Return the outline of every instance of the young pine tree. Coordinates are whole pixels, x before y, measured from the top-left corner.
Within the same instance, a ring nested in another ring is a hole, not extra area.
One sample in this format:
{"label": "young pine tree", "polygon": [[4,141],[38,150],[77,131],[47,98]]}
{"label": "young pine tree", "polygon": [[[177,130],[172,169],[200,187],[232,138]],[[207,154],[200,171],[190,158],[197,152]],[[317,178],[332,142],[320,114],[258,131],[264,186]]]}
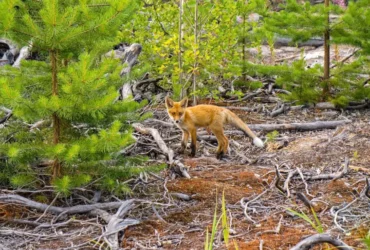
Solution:
{"label": "young pine tree", "polygon": [[[0,131],[0,154],[4,161],[0,162],[0,166],[7,175],[2,178],[17,186],[23,186],[29,182],[38,183],[34,178],[46,175],[40,165],[48,166],[55,182],[60,191],[66,193],[71,187],[85,183],[96,177],[100,177],[101,183],[111,188],[116,184],[115,178],[127,176],[130,164],[116,153],[123,147],[129,145],[133,140],[127,120],[135,120],[138,116],[134,112],[140,105],[132,101],[116,102],[117,90],[122,83],[119,74],[121,65],[117,60],[101,57],[102,53],[111,49],[115,42],[115,34],[130,17],[137,6],[135,0],[88,0],[84,1],[68,0],[28,1],[8,0],[0,2],[0,36],[11,39],[22,45],[32,42],[34,50],[46,59],[42,61],[24,61],[20,68],[2,67],[0,81],[0,103],[13,111],[12,121]],[[33,125],[38,124],[36,128],[29,128]]]}
{"label": "young pine tree", "polygon": [[[303,42],[309,40],[310,38],[321,37],[324,39],[324,61],[322,77],[320,81],[316,82],[314,87],[321,92],[320,99],[325,100],[329,99],[331,94],[332,88],[337,86],[332,86],[333,82],[331,81],[330,66],[330,32],[336,28],[338,24],[337,22],[333,23],[329,22],[329,13],[341,13],[342,11],[339,6],[329,4],[329,0],[325,0],[324,4],[311,5],[309,2],[302,4],[295,0],[287,0],[285,5],[282,5],[283,10],[276,12],[272,12],[270,16],[266,20],[266,29],[282,36],[292,38],[292,45],[298,42]],[[297,83],[292,81],[291,83],[287,82],[286,84],[290,91],[295,92]],[[302,88],[297,88],[299,92]],[[315,101],[313,98],[311,102]]]}

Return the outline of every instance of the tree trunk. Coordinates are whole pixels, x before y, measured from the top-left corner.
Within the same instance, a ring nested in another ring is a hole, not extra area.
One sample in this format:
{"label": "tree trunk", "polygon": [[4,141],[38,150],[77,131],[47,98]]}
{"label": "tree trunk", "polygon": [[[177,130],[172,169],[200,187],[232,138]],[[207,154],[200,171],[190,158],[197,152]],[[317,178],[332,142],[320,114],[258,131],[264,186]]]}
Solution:
{"label": "tree trunk", "polygon": [[198,29],[198,0],[196,0],[195,3],[195,7],[194,26],[194,47],[195,45],[194,52],[194,57],[193,76],[193,104],[194,106],[197,105],[196,100],[196,94],[195,96],[196,89],[197,71],[197,66],[198,68],[197,61],[198,43],[198,33],[197,35]]}
{"label": "tree trunk", "polygon": [[326,28],[324,34],[324,73],[323,82],[324,84],[322,96],[323,100],[327,100],[327,99],[330,95],[330,84],[329,80],[330,76],[330,34],[329,7],[329,0],[325,0],[325,6],[328,12],[327,15]]}
{"label": "tree trunk", "polygon": [[[58,95],[58,90],[57,69],[57,51],[53,50],[50,51],[50,56],[52,71],[52,93],[53,97]],[[53,125],[53,144],[55,145],[59,143],[60,137],[60,119],[56,113],[53,113],[52,117]],[[57,178],[60,174],[60,167],[61,167],[60,163],[58,159],[54,159],[53,166],[53,179]]]}
{"label": "tree trunk", "polygon": [[182,55],[182,51],[183,29],[183,20],[184,4],[184,0],[180,0],[179,13],[179,36],[178,42],[179,50],[178,62],[179,64],[179,83],[182,87],[181,88],[181,100],[186,95],[185,92],[185,87],[182,83],[183,71],[182,73],[183,62]]}

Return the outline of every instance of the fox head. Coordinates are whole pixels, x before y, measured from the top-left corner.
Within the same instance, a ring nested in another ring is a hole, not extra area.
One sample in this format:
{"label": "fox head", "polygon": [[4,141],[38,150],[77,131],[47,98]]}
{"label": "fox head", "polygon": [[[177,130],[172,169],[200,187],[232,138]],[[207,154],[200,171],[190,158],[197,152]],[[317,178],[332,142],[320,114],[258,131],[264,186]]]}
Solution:
{"label": "fox head", "polygon": [[175,102],[170,98],[167,95],[165,99],[165,103],[167,110],[168,114],[172,121],[175,121],[173,122],[178,123],[183,120],[185,112],[186,107],[187,109],[188,102],[188,98],[186,97],[179,102]]}

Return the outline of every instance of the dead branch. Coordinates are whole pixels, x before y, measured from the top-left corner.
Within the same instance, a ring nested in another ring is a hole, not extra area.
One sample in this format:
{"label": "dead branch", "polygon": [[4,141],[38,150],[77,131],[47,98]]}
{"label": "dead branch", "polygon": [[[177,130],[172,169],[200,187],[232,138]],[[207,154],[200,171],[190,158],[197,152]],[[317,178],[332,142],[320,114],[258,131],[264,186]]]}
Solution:
{"label": "dead branch", "polygon": [[18,57],[12,66],[15,67],[19,68],[22,60],[26,59],[30,54],[31,50],[33,46],[33,42],[31,40],[28,45],[24,47],[21,48],[20,52]]}
{"label": "dead branch", "polygon": [[275,117],[279,115],[280,114],[282,114],[290,110],[290,105],[287,105],[284,103],[280,106],[281,107],[271,112],[270,115],[271,117]]}
{"label": "dead branch", "polygon": [[186,194],[180,193],[170,193],[171,196],[177,198],[181,200],[188,201],[189,201],[193,198],[192,197]]}
{"label": "dead branch", "polygon": [[156,124],[156,123],[162,126],[169,127],[178,128],[173,124],[175,123],[170,122],[166,122],[158,119],[150,118],[148,120],[147,118],[144,122],[146,125],[147,123],[152,124],[152,123]]}
{"label": "dead branch", "polygon": [[250,204],[255,201],[259,199],[261,197],[267,192],[270,190],[268,189],[265,190],[265,191],[261,193],[251,200],[250,200],[245,203],[245,199],[247,198],[243,197],[240,201],[242,208],[243,206],[243,211],[246,218],[246,219],[254,224],[257,222],[255,221],[249,216],[247,211],[248,209],[249,204]]}
{"label": "dead branch", "polygon": [[332,129],[337,127],[338,126],[350,123],[353,122],[350,120],[341,120],[337,121],[321,121],[306,123],[302,123],[280,124],[251,124],[249,125],[250,129],[257,131],[264,131],[285,130],[292,131],[290,130],[308,131],[313,130],[328,129]]}
{"label": "dead branch", "polygon": [[361,49],[357,48],[355,49],[354,49],[352,53],[347,56],[340,61],[331,66],[330,68],[334,68],[350,59],[350,58],[356,54],[356,53]]}
{"label": "dead branch", "polygon": [[73,214],[86,213],[91,211],[95,209],[102,209],[106,210],[119,208],[123,202],[114,202],[100,203],[85,205],[78,205],[70,207],[60,207],[52,206],[34,201],[18,195],[10,194],[6,194],[4,195],[0,195],[0,201],[6,203],[13,203],[17,204],[36,209],[36,210],[44,212],[47,209],[50,213],[59,215],[63,213],[64,214]]}
{"label": "dead branch", "polygon": [[276,179],[274,184],[276,188],[280,191],[281,191],[281,193],[285,195],[286,193],[284,189],[279,185],[280,177],[280,173],[277,165],[276,167],[275,165]]}
{"label": "dead branch", "polygon": [[312,197],[314,196],[310,194],[308,189],[308,185],[307,182],[306,182],[303,174],[299,167],[296,168],[305,186],[305,188],[306,194]]}
{"label": "dead branch", "polygon": [[0,124],[3,124],[4,123],[13,115],[12,110],[8,109],[4,107],[0,107],[0,109],[4,111],[6,113],[5,118],[4,116],[1,120],[0,118]]}
{"label": "dead branch", "polygon": [[257,110],[257,108],[240,107],[231,106],[226,106],[228,107],[224,107],[231,110],[240,110],[248,112],[253,112]]}
{"label": "dead branch", "polygon": [[174,161],[174,153],[172,149],[169,149],[163,140],[159,133],[157,129],[144,127],[143,125],[138,123],[135,123],[131,125],[139,132],[143,134],[149,134],[152,136],[162,152],[166,154],[168,158],[169,166],[174,167],[175,171],[178,170],[181,174],[182,176],[186,178],[190,178],[190,176],[187,171],[185,166],[179,161],[178,160]]}
{"label": "dead branch", "polygon": [[306,206],[310,209],[314,208],[313,207],[313,206],[310,200],[308,200],[308,199],[304,194],[299,192],[298,194],[297,192],[297,198],[301,200],[304,204]]}
{"label": "dead branch", "polygon": [[314,180],[331,179],[336,180],[340,178],[341,178],[348,173],[349,160],[346,156],[344,166],[342,171],[338,171],[337,173],[329,174],[322,174],[306,178],[307,182],[309,179],[310,181]]}
{"label": "dead branch", "polygon": [[353,250],[353,249],[343,242],[341,240],[333,238],[331,235],[325,234],[317,234],[310,236],[305,239],[301,241],[295,246],[290,250],[308,250],[315,245],[323,243],[328,243],[342,250]]}
{"label": "dead branch", "polygon": [[[326,129],[333,129],[339,126],[353,122],[350,120],[340,120],[338,121],[321,121],[306,123],[302,123],[280,124],[248,124],[248,126],[251,130],[255,131],[259,131],[270,132],[275,130],[280,131],[292,131],[296,130],[301,131],[308,131]],[[237,130],[229,130],[225,131],[225,133],[226,134],[241,135],[245,134],[241,131]],[[201,131],[197,134],[200,135],[204,135],[209,134],[205,131]]]}
{"label": "dead branch", "polygon": [[128,200],[121,202],[121,205],[117,212],[112,216],[111,217],[106,228],[106,232],[103,234],[107,235],[104,239],[111,249],[119,249],[119,242],[118,235],[119,231],[121,231],[125,229],[129,226],[138,224],[141,223],[137,220],[131,219],[122,219],[134,206],[134,199],[130,199],[132,200]]}
{"label": "dead branch", "polygon": [[225,100],[226,103],[235,103],[240,102],[251,99],[252,98],[258,95],[263,92],[261,89],[257,90],[256,92],[249,94],[247,94],[243,97],[239,99],[233,100]]}
{"label": "dead branch", "polygon": [[333,103],[327,102],[319,102],[321,103],[317,103],[315,106],[315,109],[336,109],[335,105]]}
{"label": "dead branch", "polygon": [[287,197],[291,197],[290,196],[289,184],[293,176],[294,176],[299,172],[296,170],[292,170],[294,171],[290,171],[288,174],[286,181],[284,183],[283,190],[285,190],[287,194]]}

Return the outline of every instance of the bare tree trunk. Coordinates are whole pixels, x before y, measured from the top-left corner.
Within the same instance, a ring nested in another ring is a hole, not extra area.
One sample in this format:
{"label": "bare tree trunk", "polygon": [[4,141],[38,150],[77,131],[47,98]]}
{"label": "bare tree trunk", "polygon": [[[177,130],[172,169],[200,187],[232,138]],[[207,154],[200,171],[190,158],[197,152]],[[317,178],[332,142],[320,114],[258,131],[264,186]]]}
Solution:
{"label": "bare tree trunk", "polygon": [[181,88],[181,100],[185,95],[185,87],[182,82],[183,74],[182,70],[183,68],[182,51],[183,29],[183,22],[184,4],[184,0],[180,0],[179,13],[179,38],[178,42],[179,50],[178,60],[179,66],[179,83],[182,87]]}
{"label": "bare tree trunk", "polygon": [[247,81],[246,66],[246,41],[247,43],[246,36],[246,16],[244,12],[243,19],[243,42],[242,46],[243,60],[243,73],[242,71],[243,81],[245,82]]}
{"label": "bare tree trunk", "polygon": [[[322,96],[323,100],[325,100],[329,97],[330,93],[330,85],[329,81],[330,75],[330,28],[329,11],[327,14],[326,28],[324,34],[324,75],[323,79],[324,85]],[[325,8],[326,6],[328,12],[329,4],[329,0],[325,0]]]}
{"label": "bare tree trunk", "polygon": [[[53,50],[50,51],[50,56],[52,71],[52,93],[53,97],[58,95],[58,90],[57,69],[57,51]],[[53,113],[52,117],[53,123],[53,144],[58,144],[60,139],[60,119],[56,113]],[[60,163],[58,159],[54,159],[53,166],[53,179],[57,178],[60,174]]]}
{"label": "bare tree trunk", "polygon": [[197,71],[197,69],[198,65],[197,65],[198,41],[198,0],[196,0],[195,4],[195,8],[194,27],[194,47],[195,45],[194,52],[194,57],[193,76],[193,105],[196,105],[196,94],[195,96],[196,88],[196,83],[197,77],[196,77],[198,69]]}

